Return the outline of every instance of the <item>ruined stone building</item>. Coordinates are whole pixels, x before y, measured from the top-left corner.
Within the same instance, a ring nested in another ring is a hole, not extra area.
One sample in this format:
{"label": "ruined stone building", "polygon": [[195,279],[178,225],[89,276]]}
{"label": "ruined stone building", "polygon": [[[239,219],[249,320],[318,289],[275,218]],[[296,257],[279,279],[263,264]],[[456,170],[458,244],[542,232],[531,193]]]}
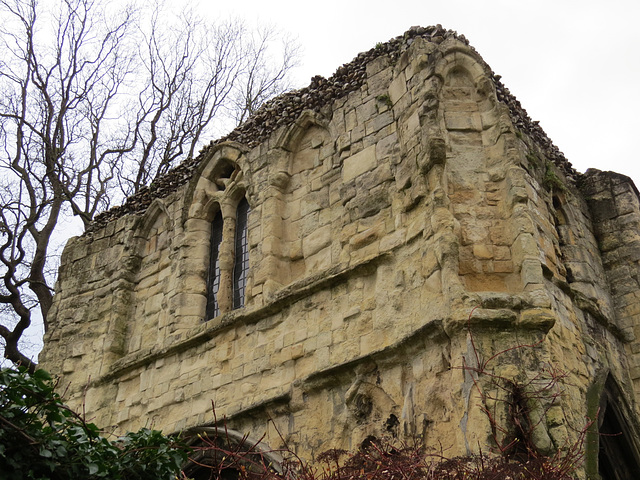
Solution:
{"label": "ruined stone building", "polygon": [[[125,431],[150,426],[171,433],[213,424],[212,401],[219,419],[226,415],[229,428],[255,436],[276,449],[284,440],[308,460],[329,448],[355,449],[368,437],[416,438],[450,457],[485,450],[511,433],[505,405],[514,394],[496,383],[528,390],[532,445],[542,453],[568,447],[588,425],[585,471],[593,478],[623,478],[639,466],[638,401],[640,390],[640,207],[638,191],[627,176],[594,170],[578,174],[463,37],[439,27],[416,28],[355,58],[328,79],[313,77],[310,87],[277,97],[226,138],[215,142],[121,206],[101,215],[83,236],[70,240],[64,252],[40,365],[61,376],[71,406],[83,404],[91,421]],[[490,409],[506,431],[496,433],[482,407]],[[598,432],[623,432],[617,436],[598,436]]]}

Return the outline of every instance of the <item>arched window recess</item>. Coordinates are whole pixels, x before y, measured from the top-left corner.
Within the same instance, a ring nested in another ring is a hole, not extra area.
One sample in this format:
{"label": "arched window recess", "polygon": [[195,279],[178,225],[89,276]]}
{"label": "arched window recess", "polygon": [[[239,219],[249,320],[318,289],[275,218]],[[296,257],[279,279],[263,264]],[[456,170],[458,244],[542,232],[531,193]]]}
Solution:
{"label": "arched window recess", "polygon": [[222,241],[223,229],[223,220],[221,211],[218,211],[211,224],[210,249],[210,257],[207,284],[207,296],[206,319],[214,318],[220,314],[220,309],[218,301],[218,296],[220,285],[220,277],[221,273],[220,266],[220,249]]}
{"label": "arched window recess", "polygon": [[244,307],[246,299],[246,292],[249,264],[248,225],[250,206],[244,195],[237,198],[233,196],[224,198],[219,210],[214,216],[211,225],[209,260],[209,270],[207,282],[207,296],[206,319],[208,320],[228,311]]}
{"label": "arched window recess", "polygon": [[601,396],[597,421],[598,425],[598,472],[602,480],[631,480],[636,479],[640,468],[640,441],[638,437],[637,422],[623,395],[622,391],[610,374],[607,379]]}
{"label": "arched window recess", "polygon": [[243,154],[246,150],[242,145],[231,142],[226,142],[212,148],[208,157],[203,161],[186,192],[183,220],[186,229],[191,233],[203,250],[195,249],[205,255],[208,247],[208,256],[203,259],[204,264],[201,272],[204,288],[197,291],[206,293],[206,308],[202,313],[205,321],[244,306],[249,292],[247,288],[249,276],[249,255],[248,232],[250,209],[247,197],[248,186],[244,176],[242,165],[247,164]]}
{"label": "arched window recess", "polygon": [[187,441],[193,452],[190,456],[190,463],[184,467],[184,471],[187,476],[196,480],[208,480],[212,478],[224,480],[236,480],[241,477],[256,478],[263,478],[275,476],[283,476],[285,470],[283,466],[284,460],[280,454],[265,443],[242,434],[226,427],[199,427],[190,430],[191,438]]}

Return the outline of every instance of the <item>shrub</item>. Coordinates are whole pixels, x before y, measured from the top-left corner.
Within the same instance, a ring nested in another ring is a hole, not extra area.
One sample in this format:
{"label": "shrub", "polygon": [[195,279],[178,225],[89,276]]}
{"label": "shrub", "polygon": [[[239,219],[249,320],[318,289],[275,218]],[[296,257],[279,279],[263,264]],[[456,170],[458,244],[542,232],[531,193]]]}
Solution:
{"label": "shrub", "polygon": [[4,480],[35,479],[96,479],[107,478],[111,480],[158,479],[174,479],[187,459],[187,448],[156,431],[145,429],[129,433],[112,441],[104,437],[96,425],[86,422],[84,418],[65,406],[55,391],[55,384],[47,372],[39,369],[30,375],[25,368],[0,370],[0,471]]}

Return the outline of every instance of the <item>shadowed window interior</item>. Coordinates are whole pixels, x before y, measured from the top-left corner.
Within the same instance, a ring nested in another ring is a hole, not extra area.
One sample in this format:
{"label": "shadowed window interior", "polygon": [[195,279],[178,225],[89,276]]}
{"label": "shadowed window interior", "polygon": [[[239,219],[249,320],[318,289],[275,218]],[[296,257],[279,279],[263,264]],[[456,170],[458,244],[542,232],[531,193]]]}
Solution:
{"label": "shadowed window interior", "polygon": [[635,440],[637,436],[634,431],[633,417],[625,403],[621,390],[610,375],[606,382],[604,391],[601,399],[598,419],[599,429],[599,450],[598,459],[600,479],[605,480],[636,480],[640,471],[640,454]]}
{"label": "shadowed window interior", "polygon": [[255,440],[225,426],[220,429],[216,427],[199,427],[192,429],[186,443],[194,448],[189,457],[189,463],[183,467],[186,477],[195,480],[227,480],[273,478],[284,478],[282,465],[283,459],[281,455],[264,442]]}
{"label": "shadowed window interior", "polygon": [[[248,219],[250,208],[246,198],[242,198],[235,211],[235,232],[231,231],[228,239],[223,233],[225,224],[221,210],[217,213],[211,225],[210,255],[207,285],[207,295],[206,318],[208,320],[213,318],[232,309],[242,308],[245,304],[247,278],[249,266],[248,227]],[[232,255],[233,262],[225,261],[221,262],[221,255]]]}

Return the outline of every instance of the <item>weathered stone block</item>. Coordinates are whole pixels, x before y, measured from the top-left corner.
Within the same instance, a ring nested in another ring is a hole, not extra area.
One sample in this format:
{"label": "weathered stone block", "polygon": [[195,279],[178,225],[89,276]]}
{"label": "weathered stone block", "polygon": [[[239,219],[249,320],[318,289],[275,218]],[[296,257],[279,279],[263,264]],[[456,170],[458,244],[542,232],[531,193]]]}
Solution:
{"label": "weathered stone block", "polygon": [[330,244],[332,239],[332,232],[331,227],[328,225],[319,229],[302,239],[302,249],[304,257],[307,258],[313,255]]}
{"label": "weathered stone block", "polygon": [[[314,87],[268,104],[268,120],[246,122],[224,142],[215,143],[150,194],[157,207],[128,212],[88,234],[70,241],[63,255],[43,363],[70,385],[70,404],[79,407],[87,390],[87,415],[132,431],[151,421],[166,431],[212,422],[209,408],[213,399],[219,417],[228,416],[231,428],[262,433],[269,417],[303,457],[387,434],[385,419],[399,417],[401,441],[417,433],[427,448],[446,448],[447,455],[465,454],[488,442],[492,431],[482,410],[483,378],[457,367],[470,360],[489,360],[491,372],[518,382],[541,377],[558,366],[570,375],[548,411],[534,431],[533,440],[542,451],[578,436],[564,425],[564,412],[581,419],[588,415],[585,405],[610,399],[614,390],[634,414],[640,385],[638,370],[640,327],[640,203],[630,182],[613,173],[593,172],[575,174],[465,42],[434,29],[431,35],[413,32],[361,57],[331,80],[314,79]],[[211,218],[220,208],[224,215],[223,239],[217,255],[220,273],[210,269]],[[243,304],[233,306],[232,293],[241,294],[233,266],[236,260],[248,260]],[[206,322],[207,295],[217,275],[219,312]],[[244,195],[251,207],[245,232],[237,226],[237,206]],[[246,258],[237,256],[236,233],[248,237]],[[280,436],[270,429],[264,442],[279,446]],[[545,164],[558,176],[553,186],[546,177]],[[605,390],[603,374],[618,386]],[[371,407],[362,414],[356,397]]]}
{"label": "weathered stone block", "polygon": [[[385,127],[391,124],[394,120],[392,111],[388,111],[381,114],[379,114],[369,120],[365,121],[365,135],[370,136],[380,131]],[[382,132],[384,137],[385,136],[389,135],[394,132]],[[375,143],[374,139],[370,139],[371,143]]]}
{"label": "weathered stone block", "polygon": [[393,79],[389,85],[389,96],[393,104],[396,104],[400,99],[407,91],[406,81],[404,73],[405,72],[401,72],[395,79]]}
{"label": "weathered stone block", "polygon": [[343,182],[347,182],[352,179],[374,168],[377,164],[376,149],[375,145],[372,145],[364,150],[345,159],[343,164],[342,175]]}
{"label": "weathered stone block", "polygon": [[362,192],[354,197],[346,206],[351,213],[352,220],[355,220],[369,217],[376,214],[385,208],[390,206],[390,201],[387,190],[384,186],[379,186],[368,192]]}

